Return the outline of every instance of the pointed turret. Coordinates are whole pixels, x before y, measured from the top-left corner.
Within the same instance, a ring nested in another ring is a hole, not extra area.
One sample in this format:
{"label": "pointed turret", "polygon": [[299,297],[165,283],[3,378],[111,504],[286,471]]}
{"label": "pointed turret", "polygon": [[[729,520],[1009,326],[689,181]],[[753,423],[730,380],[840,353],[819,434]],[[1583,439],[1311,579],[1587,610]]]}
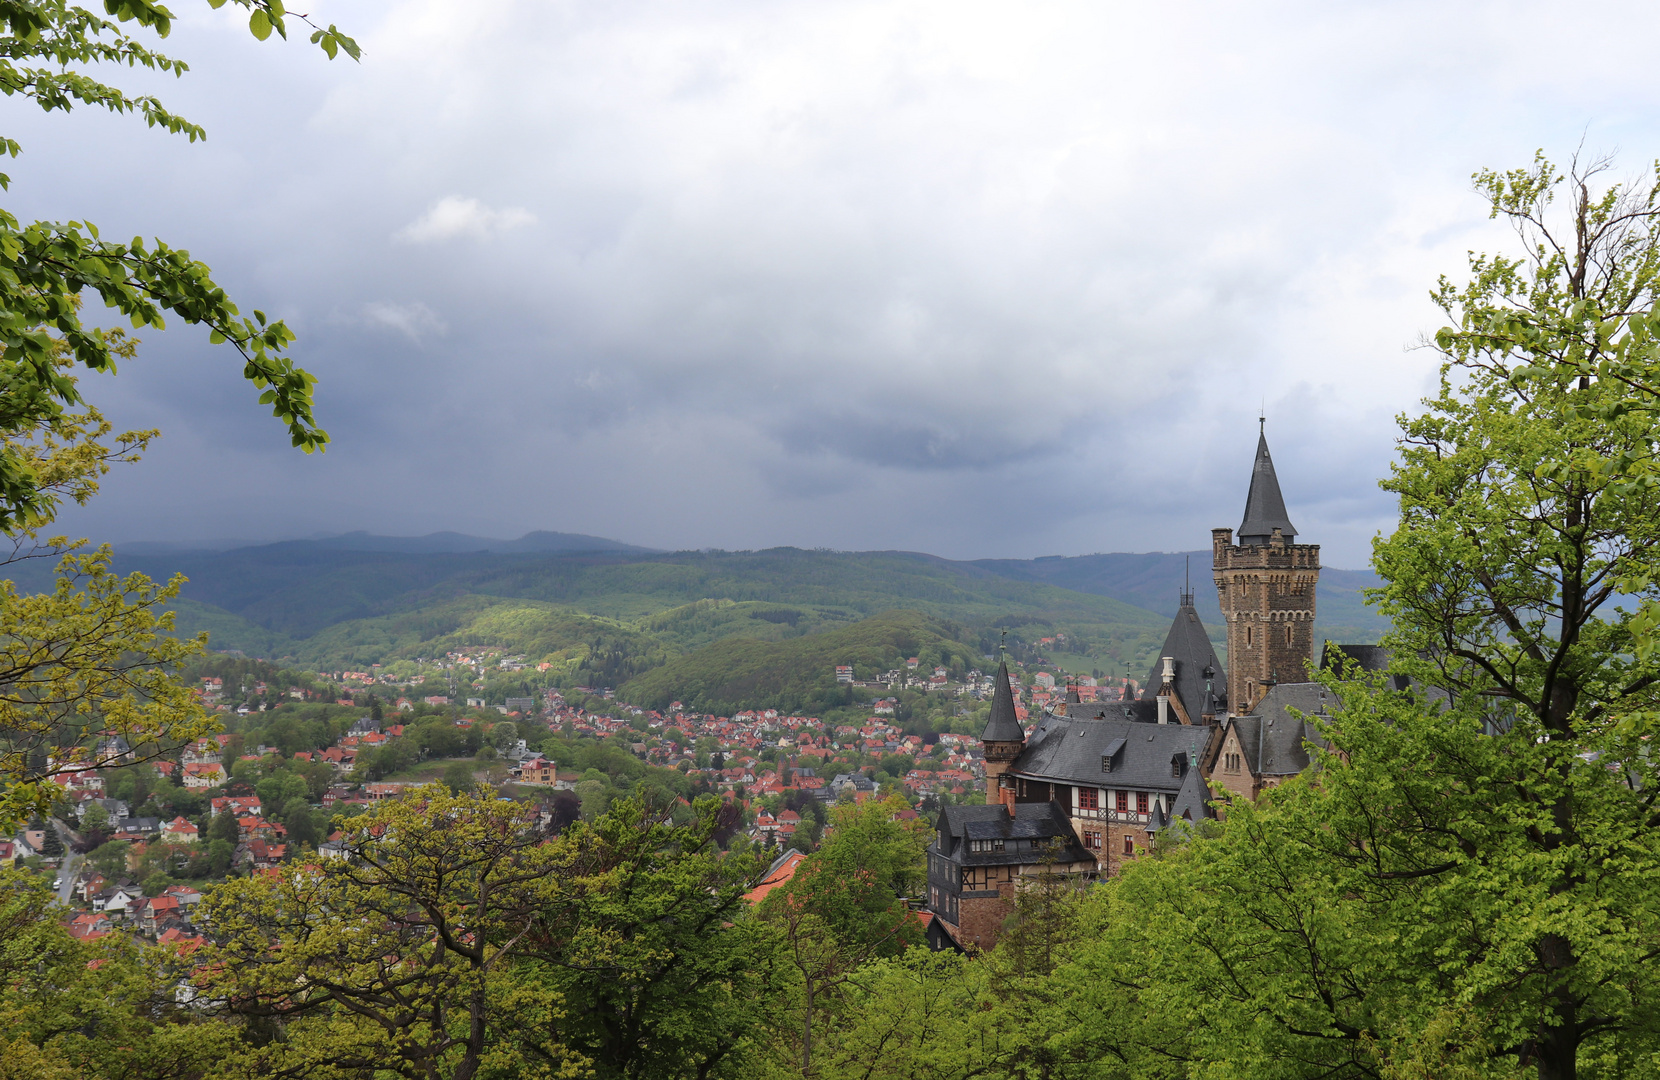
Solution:
{"label": "pointed turret", "polygon": [[995,680],[993,701],[989,717],[981,738],[983,743],[1024,742],[1024,731],[1018,720],[1010,687],[1006,660],[1000,664]]}
{"label": "pointed turret", "polygon": [[1278,528],[1286,543],[1292,542],[1297,533],[1289,518],[1264,433],[1259,433],[1259,442],[1256,453],[1244,516],[1238,531],[1238,540],[1241,545],[1265,546],[1270,543],[1274,530]]}
{"label": "pointed turret", "polygon": [[1203,778],[1197,762],[1197,745],[1189,751],[1189,763],[1185,773],[1183,784],[1171,806],[1170,821],[1183,820],[1195,824],[1208,816],[1211,794],[1208,785]]}
{"label": "pointed turret", "polygon": [[988,720],[981,737],[987,787],[986,800],[988,804],[1007,800],[1001,781],[1003,775],[1025,747],[1025,733],[1018,719],[1009,682],[1007,664],[1005,659],[1000,665],[995,678],[994,696]]}

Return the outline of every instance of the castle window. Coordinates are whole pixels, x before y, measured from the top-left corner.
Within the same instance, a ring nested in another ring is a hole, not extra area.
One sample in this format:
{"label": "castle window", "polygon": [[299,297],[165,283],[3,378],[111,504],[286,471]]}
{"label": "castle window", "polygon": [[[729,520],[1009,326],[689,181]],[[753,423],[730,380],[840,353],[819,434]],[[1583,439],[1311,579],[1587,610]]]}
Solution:
{"label": "castle window", "polygon": [[1000,838],[990,841],[991,850],[995,852],[1000,852],[1004,850],[1004,840]]}
{"label": "castle window", "polygon": [[1293,632],[1293,627],[1288,623],[1285,628],[1285,644],[1292,644]]}
{"label": "castle window", "polygon": [[1078,809],[1094,811],[1099,809],[1099,789],[1091,787],[1087,788],[1080,787],[1078,791]]}
{"label": "castle window", "polygon": [[1126,791],[1120,790],[1116,792],[1116,808],[1119,813],[1127,813],[1129,808],[1128,795]]}
{"label": "castle window", "polygon": [[1101,840],[1101,834],[1096,831],[1087,830],[1082,833],[1084,848],[1092,850],[1100,850],[1102,845]]}
{"label": "castle window", "polygon": [[1148,805],[1148,794],[1145,792],[1136,792],[1136,813],[1140,815],[1145,815],[1149,812]]}
{"label": "castle window", "polygon": [[1131,836],[1126,834],[1123,839],[1123,854],[1126,856],[1133,856],[1135,852],[1133,840]]}
{"label": "castle window", "polygon": [[1112,773],[1112,757],[1108,755],[1103,755],[1101,759],[1101,771],[1104,773]]}
{"label": "castle window", "polygon": [[1245,643],[1249,647],[1252,643],[1253,632],[1251,626],[1246,626]]}

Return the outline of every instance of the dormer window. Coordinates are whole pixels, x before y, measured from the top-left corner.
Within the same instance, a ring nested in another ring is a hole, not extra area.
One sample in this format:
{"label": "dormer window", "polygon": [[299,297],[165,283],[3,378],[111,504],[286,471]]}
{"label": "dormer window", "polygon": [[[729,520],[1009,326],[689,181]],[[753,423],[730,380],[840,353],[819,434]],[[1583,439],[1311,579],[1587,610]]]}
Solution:
{"label": "dormer window", "polygon": [[1101,771],[1104,773],[1112,773],[1112,757],[1108,755],[1102,755],[1101,760]]}

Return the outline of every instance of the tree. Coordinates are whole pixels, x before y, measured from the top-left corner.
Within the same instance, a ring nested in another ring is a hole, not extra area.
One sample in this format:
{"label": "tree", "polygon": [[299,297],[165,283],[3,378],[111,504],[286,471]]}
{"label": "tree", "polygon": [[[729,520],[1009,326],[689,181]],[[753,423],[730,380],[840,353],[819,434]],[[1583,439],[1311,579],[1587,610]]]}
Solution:
{"label": "tree", "polygon": [[44,833],[43,843],[40,853],[48,858],[54,859],[63,857],[65,849],[54,818],[48,817],[42,826]]}
{"label": "tree", "polygon": [[286,1037],[263,1045],[247,1045],[228,1067],[251,1076],[375,1076],[387,1071],[413,1078],[440,1075],[462,1080],[475,1076],[501,1025],[511,1025],[519,1010],[553,1007],[531,987],[508,983],[509,965],[537,920],[558,851],[525,826],[518,805],[468,793],[455,795],[434,784],[380,805],[347,823],[344,840],[348,858],[323,860],[320,866],[289,865],[280,875],[236,879],[212,891],[202,906],[218,940],[200,969],[206,993],[236,1015],[281,1021]]}
{"label": "tree", "polygon": [[315,848],[319,840],[310,805],[304,798],[294,798],[287,803],[282,812],[282,818],[286,831],[288,842],[300,847]]}
{"label": "tree", "polygon": [[234,1041],[237,1033],[227,1026],[206,1022],[173,996],[178,973],[163,949],[139,949],[120,936],[93,943],[75,941],[58,921],[51,893],[36,879],[12,872],[0,874],[0,1023],[5,1026],[3,1075],[47,1080],[77,1078],[163,1080],[204,1075]]}
{"label": "tree", "polygon": [[[1526,242],[1519,258],[1473,256],[1467,285],[1441,284],[1437,297],[1454,323],[1434,338],[1444,357],[1440,389],[1421,415],[1403,418],[1400,458],[1383,486],[1400,498],[1400,525],[1373,547],[1394,660],[1388,676],[1322,675],[1339,703],[1321,729],[1330,749],[1314,748],[1315,767],[1252,805],[1235,804],[1215,830],[1135,863],[1104,890],[1109,915],[1060,977],[1075,987],[1112,987],[1055,1000],[1048,1026],[1073,1032],[1068,1059],[1119,1062],[1111,1076],[1188,1076],[1193,1069],[1267,1076],[1514,1076],[1524,1069],[1546,1080],[1642,1073],[1660,1050],[1659,905],[1660,777],[1630,718],[1653,712],[1660,671],[1640,647],[1621,592],[1652,602],[1660,535],[1660,486],[1638,482],[1660,443],[1660,416],[1632,402],[1646,359],[1611,336],[1653,310],[1660,248],[1653,186],[1592,188],[1600,165],[1560,175],[1542,158],[1531,169],[1476,177],[1495,215],[1513,221]],[[1567,191],[1566,214],[1554,219],[1554,195]]]}
{"label": "tree", "polygon": [[[42,596],[20,597],[11,582],[0,582],[0,687],[0,832],[45,806],[53,777],[93,766],[83,745],[97,735],[119,735],[152,758],[209,731],[212,722],[165,673],[202,644],[171,637],[173,615],[162,610],[180,582],[159,587],[141,575],[118,578],[109,569],[109,551],[72,556],[67,538],[38,539],[65,499],[85,502],[112,461],[133,460],[155,432],[129,432],[108,443],[111,428],[83,398],[75,370],[113,373],[117,360],[133,355],[131,339],[82,322],[81,301],[90,292],[138,326],[162,327],[168,313],[207,330],[214,343],[229,342],[244,363],[244,374],[288,428],[293,444],[309,452],[323,448],[328,438],[312,419],[312,378],[284,353],[293,333],[258,310],[244,318],[204,265],[161,241],[106,242],[92,223],[22,222],[0,209],[0,377],[7,389],[0,410],[0,532],[14,539],[13,559],[63,554],[55,590]],[[37,3],[8,0],[1,5],[0,89],[53,112],[82,104],[144,116],[147,123],[195,139],[205,133],[151,96],[132,96],[83,74],[76,65],[114,62],[182,75],[186,66],[148,48],[121,29],[126,22],[166,37],[172,16],[152,0],[107,0],[111,21],[60,0]],[[289,18],[278,0],[237,0],[250,11],[250,30],[259,38],[286,31]],[[315,29],[311,40],[332,57],[342,50],[356,58],[357,45],[333,27]],[[43,769],[26,767],[42,747],[52,750]],[[0,152],[15,157],[22,151],[16,140],[0,139]]]}
{"label": "tree", "polygon": [[240,838],[236,817],[233,811],[226,809],[215,815],[212,819],[208,829],[206,838],[211,841],[222,840],[234,846]]}
{"label": "tree", "polygon": [[531,938],[520,978],[548,989],[559,1009],[539,1018],[520,1018],[537,1035],[524,1047],[528,1061],[543,1061],[537,1046],[551,1043],[586,1058],[596,1078],[691,1078],[750,1075],[742,1058],[763,1027],[772,990],[770,959],[773,945],[765,929],[748,916],[745,894],[765,867],[758,858],[721,852],[714,843],[722,800],[710,795],[699,799],[685,824],[672,821],[673,800],[656,797],[642,786],[595,821],[575,825],[562,835],[556,889],[550,893]]}
{"label": "tree", "polygon": [[[1440,840],[1401,820],[1401,853],[1422,861],[1427,879],[1461,883],[1481,864],[1485,890],[1509,901],[1508,918],[1475,917],[1482,938],[1461,948],[1467,988],[1510,984],[1494,1034],[1503,1046],[1537,1062],[1541,1078],[1575,1077],[1582,1056],[1642,1054],[1656,1034],[1638,987],[1653,993],[1650,951],[1637,945],[1660,924],[1660,910],[1634,885],[1660,869],[1660,852],[1647,835],[1660,820],[1660,787],[1622,718],[1654,710],[1660,665],[1634,650],[1631,616],[1615,605],[1624,591],[1653,603],[1660,558],[1660,486],[1634,481],[1629,462],[1654,463],[1660,444],[1660,417],[1652,408],[1630,408],[1631,382],[1660,385],[1660,364],[1612,339],[1621,327],[1654,312],[1660,277],[1660,209],[1655,184],[1612,184],[1593,192],[1605,162],[1560,173],[1540,156],[1531,169],[1477,175],[1494,215],[1514,223],[1525,244],[1520,259],[1472,257],[1470,283],[1457,290],[1444,280],[1436,297],[1456,323],[1435,337],[1445,357],[1441,391],[1424,415],[1405,422],[1402,458],[1384,487],[1401,498],[1401,526],[1374,551],[1401,670],[1450,695],[1447,722],[1492,733],[1463,758],[1487,768],[1425,807],[1437,821],[1477,794],[1505,828],[1454,827]],[[1566,190],[1566,213],[1555,217],[1554,198]]]}
{"label": "tree", "polygon": [[460,794],[471,790],[475,787],[474,768],[471,763],[463,761],[455,761],[446,766],[443,773],[443,783],[453,794]]}

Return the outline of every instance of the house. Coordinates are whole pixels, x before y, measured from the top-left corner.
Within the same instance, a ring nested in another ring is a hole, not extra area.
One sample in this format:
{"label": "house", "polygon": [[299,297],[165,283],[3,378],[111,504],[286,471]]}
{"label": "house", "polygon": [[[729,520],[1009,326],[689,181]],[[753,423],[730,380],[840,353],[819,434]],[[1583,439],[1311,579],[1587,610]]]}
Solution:
{"label": "house", "polygon": [[173,885],[164,890],[164,894],[172,897],[178,901],[181,911],[187,913],[202,901],[203,896],[200,891],[190,886],[182,885]]}
{"label": "house", "polygon": [[221,748],[215,740],[203,738],[183,750],[180,757],[180,764],[184,766],[207,764],[217,765],[222,763]]}
{"label": "house", "polygon": [[[1016,891],[1051,873],[1082,884],[1097,876],[1097,861],[1082,847],[1065,813],[1051,801],[1038,802],[951,806],[941,812],[934,841],[927,850],[928,890],[927,904],[942,934],[955,946],[988,949],[995,945],[1006,919],[1013,911]],[[947,947],[945,939],[930,941],[936,948]]]}
{"label": "house", "polygon": [[161,830],[161,819],[153,817],[128,817],[112,823],[117,837],[128,839],[147,838],[156,836]]}
{"label": "house", "polygon": [[221,796],[210,800],[210,814],[215,817],[224,812],[228,812],[238,818],[251,814],[258,814],[261,810],[261,803],[258,796],[243,796],[239,797]]}
{"label": "house", "polygon": [[160,833],[160,839],[169,843],[195,843],[199,838],[199,828],[181,815],[162,826]]}
{"label": "house", "polygon": [[770,892],[788,882],[794,875],[806,857],[804,853],[791,849],[777,857],[755,887],[745,894],[745,900],[752,904],[758,904]]}
{"label": "house", "polygon": [[160,926],[165,920],[178,918],[181,913],[178,898],[171,896],[163,895],[147,899],[138,909],[138,925],[143,932],[152,936],[158,933]]}
{"label": "house", "polygon": [[135,910],[144,899],[143,891],[132,885],[121,885],[109,889],[94,896],[91,907],[96,912],[125,915]]}
{"label": "house", "polygon": [[181,765],[183,787],[190,789],[202,789],[220,786],[224,781],[224,773],[220,763],[195,763]]}
{"label": "house", "polygon": [[543,757],[537,756],[523,763],[520,767],[520,781],[529,784],[550,785],[554,783],[557,775],[554,763]]}
{"label": "house", "polygon": [[273,843],[263,838],[256,838],[248,842],[248,851],[253,863],[256,868],[266,869],[278,866],[284,859],[286,852],[286,844]]}
{"label": "house", "polygon": [[275,826],[264,818],[256,815],[250,815],[237,818],[239,840],[245,844],[256,838],[273,839],[275,835]]}
{"label": "house", "polygon": [[113,929],[113,924],[109,917],[101,912],[81,912],[68,921],[66,928],[71,936],[84,941],[93,940],[106,935]]}
{"label": "house", "polygon": [[99,805],[104,809],[112,823],[129,816],[130,808],[127,802],[117,799],[102,799],[94,797],[81,801],[77,807],[77,815],[84,823],[85,815],[92,805]]}

